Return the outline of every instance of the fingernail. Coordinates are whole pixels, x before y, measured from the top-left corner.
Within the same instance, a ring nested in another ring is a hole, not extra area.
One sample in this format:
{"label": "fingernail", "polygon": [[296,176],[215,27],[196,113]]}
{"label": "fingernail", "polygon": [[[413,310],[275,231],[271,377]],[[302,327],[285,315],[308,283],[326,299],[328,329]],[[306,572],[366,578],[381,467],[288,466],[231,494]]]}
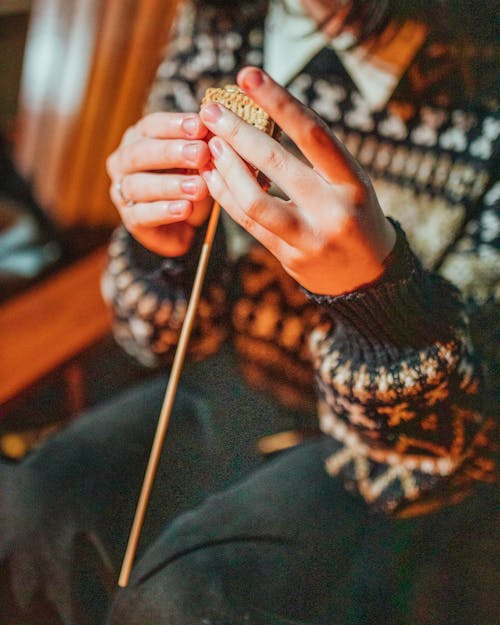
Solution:
{"label": "fingernail", "polygon": [[188,143],[183,146],[182,151],[185,158],[190,161],[196,162],[200,152],[201,146],[195,143]]}
{"label": "fingernail", "polygon": [[181,126],[185,133],[190,136],[194,136],[198,129],[198,120],[194,117],[187,117],[182,120]]}
{"label": "fingernail", "polygon": [[186,202],[180,201],[175,201],[168,204],[168,211],[171,215],[178,216],[183,214],[186,210]]}
{"label": "fingernail", "polygon": [[203,119],[210,122],[214,123],[218,121],[222,115],[221,107],[217,104],[212,102],[206,105],[202,108],[201,114]]}
{"label": "fingernail", "polygon": [[215,158],[220,158],[223,154],[223,147],[222,143],[218,140],[216,139],[212,139],[209,143],[209,148],[211,152]]}
{"label": "fingernail", "polygon": [[198,186],[198,182],[194,179],[189,179],[187,180],[183,180],[180,185],[181,188],[183,192],[189,194],[193,195],[197,192]]}
{"label": "fingernail", "polygon": [[259,87],[263,83],[264,79],[262,72],[258,69],[251,69],[246,72],[242,81],[242,86],[245,88],[250,90]]}

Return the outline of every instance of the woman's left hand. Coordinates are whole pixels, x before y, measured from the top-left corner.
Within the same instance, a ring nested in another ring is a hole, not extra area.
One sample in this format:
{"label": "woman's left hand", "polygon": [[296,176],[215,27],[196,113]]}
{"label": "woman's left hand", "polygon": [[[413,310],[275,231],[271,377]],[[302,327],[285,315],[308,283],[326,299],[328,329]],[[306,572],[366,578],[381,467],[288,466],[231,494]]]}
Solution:
{"label": "woman's left hand", "polygon": [[[302,104],[261,70],[249,66],[238,74],[238,85],[265,110],[294,142],[310,164],[306,164],[290,153],[277,141],[243,121],[224,107],[215,103],[206,104],[201,111],[202,121],[214,135],[209,142],[215,168],[204,170],[202,174],[211,194],[232,217],[275,255],[289,274],[308,290],[318,294],[335,295],[350,292],[378,278],[383,271],[383,261],[392,250],[395,240],[394,228],[384,217],[366,173],[316,114]],[[250,163],[278,185],[290,199],[286,200],[269,195],[260,187],[245,162]]]}

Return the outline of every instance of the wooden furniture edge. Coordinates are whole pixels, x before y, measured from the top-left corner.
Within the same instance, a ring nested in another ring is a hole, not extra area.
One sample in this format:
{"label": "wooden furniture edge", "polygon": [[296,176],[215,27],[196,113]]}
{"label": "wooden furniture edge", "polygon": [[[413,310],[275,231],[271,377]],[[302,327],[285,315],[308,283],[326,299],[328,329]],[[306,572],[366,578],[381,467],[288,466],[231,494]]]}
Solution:
{"label": "wooden furniture edge", "polygon": [[106,251],[104,247],[95,251],[20,295],[0,305],[0,404],[19,394],[37,380],[104,336],[110,330],[110,315],[100,293],[100,279],[105,261]]}

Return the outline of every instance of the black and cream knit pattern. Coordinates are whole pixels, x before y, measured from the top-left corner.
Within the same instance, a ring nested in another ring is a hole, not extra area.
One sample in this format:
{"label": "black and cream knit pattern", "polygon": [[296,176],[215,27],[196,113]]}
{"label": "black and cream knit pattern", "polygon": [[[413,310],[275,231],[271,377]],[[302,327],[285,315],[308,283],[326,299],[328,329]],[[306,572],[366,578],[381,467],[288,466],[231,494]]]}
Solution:
{"label": "black and cream knit pattern", "polygon": [[[197,259],[193,252],[198,249],[203,230],[198,231],[192,252],[179,259],[165,259],[144,249],[122,226],[114,232],[108,250],[109,261],[103,274],[101,290],[105,299],[111,306],[114,314],[113,333],[116,340],[130,355],[145,366],[154,367],[170,362],[174,355],[186,311]],[[227,265],[220,252],[224,247],[221,230],[216,237],[213,255],[213,262],[208,270],[188,348],[188,356],[196,360],[202,359],[216,352],[227,336],[228,321],[226,317],[227,305],[227,288],[230,276]]]}
{"label": "black and cream knit pattern", "polygon": [[[404,515],[421,513],[465,496],[477,480],[492,480],[493,464],[488,454],[491,406],[485,405],[483,388],[490,380],[492,352],[488,339],[484,341],[488,359],[481,353],[482,365],[470,337],[490,319],[499,293],[498,213],[499,189],[493,178],[498,162],[500,119],[492,101],[454,108],[443,95],[454,64],[446,60],[448,72],[411,99],[412,73],[407,74],[384,111],[371,113],[333,51],[325,48],[291,80],[289,87],[298,98],[318,112],[369,173],[384,212],[401,224],[396,247],[379,282],[336,299],[305,294],[265,249],[253,245],[232,225],[228,231],[228,258],[242,257],[235,265],[231,291],[220,270],[210,274],[191,348],[192,355],[203,357],[216,350],[225,337],[224,320],[232,318],[231,336],[250,384],[273,393],[288,406],[300,406],[311,393],[315,374],[321,427],[339,446],[326,463],[327,472],[340,476],[373,507],[389,513]],[[241,3],[225,15],[213,7],[186,5],[148,101],[148,110],[196,111],[206,88],[234,82],[235,73],[244,64],[261,64],[266,2]],[[111,244],[111,261],[104,281],[116,315],[116,337],[128,351],[150,366],[170,359],[193,276],[189,260],[165,261],[147,252],[129,253],[139,245],[122,232]],[[217,267],[224,267],[224,243],[219,241]],[[419,56],[424,57],[435,42],[429,41]],[[196,245],[188,256],[196,257]]]}
{"label": "black and cream knit pattern", "polygon": [[240,356],[240,366],[249,384],[261,390],[270,391],[285,405],[292,408],[313,409],[315,400],[313,385],[314,380],[309,343],[310,333],[320,322],[323,311],[311,302],[297,286],[296,282],[283,271],[278,261],[262,246],[254,245],[235,267],[240,283],[239,291],[236,295],[232,312],[233,338],[235,347]]}
{"label": "black and cream knit pattern", "polygon": [[327,461],[327,470],[333,475],[342,474],[347,484],[355,485],[366,500],[383,511],[406,515],[430,510],[446,501],[459,501],[478,479],[493,480],[493,463],[488,446],[488,434],[492,423],[482,417],[481,393],[482,379],[479,364],[468,335],[467,320],[461,311],[459,293],[438,276],[425,271],[409,249],[403,233],[398,226],[398,238],[394,251],[386,261],[384,278],[345,297],[311,296],[330,311],[332,323],[314,331],[311,340],[321,400],[319,413],[321,429],[339,442],[339,448]]}

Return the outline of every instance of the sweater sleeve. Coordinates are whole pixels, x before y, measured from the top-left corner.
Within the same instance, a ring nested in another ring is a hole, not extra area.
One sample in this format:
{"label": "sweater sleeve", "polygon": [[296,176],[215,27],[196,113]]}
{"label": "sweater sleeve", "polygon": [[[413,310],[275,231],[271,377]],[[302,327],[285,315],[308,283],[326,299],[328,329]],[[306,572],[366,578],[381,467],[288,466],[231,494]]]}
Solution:
{"label": "sweater sleeve", "polygon": [[319,399],[320,425],[322,430],[334,439],[333,452],[326,461],[327,471],[333,475],[341,475],[347,486],[360,494],[374,509],[401,516],[420,514],[463,498],[477,481],[491,481],[494,465],[489,455],[489,434],[493,424],[483,415],[481,367],[470,340],[467,318],[459,291],[439,275],[425,270],[411,250],[399,225],[395,223],[397,234],[396,246],[385,263],[385,270],[381,279],[350,294],[332,297],[309,294],[326,312],[326,321],[312,333],[311,342]]}
{"label": "sweater sleeve", "polygon": [[[178,258],[164,258],[146,250],[121,226],[114,232],[108,250],[108,262],[102,278],[102,292],[113,313],[113,333],[116,340],[129,354],[145,366],[154,367],[170,363],[173,357],[189,300],[203,237],[203,228],[198,232],[189,254]],[[219,229],[216,236],[188,348],[188,356],[195,360],[200,360],[216,352],[227,335],[227,287],[229,279],[229,270],[226,260],[223,231]]]}

